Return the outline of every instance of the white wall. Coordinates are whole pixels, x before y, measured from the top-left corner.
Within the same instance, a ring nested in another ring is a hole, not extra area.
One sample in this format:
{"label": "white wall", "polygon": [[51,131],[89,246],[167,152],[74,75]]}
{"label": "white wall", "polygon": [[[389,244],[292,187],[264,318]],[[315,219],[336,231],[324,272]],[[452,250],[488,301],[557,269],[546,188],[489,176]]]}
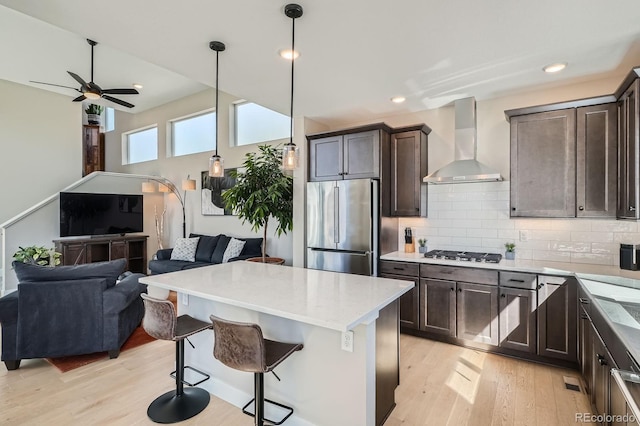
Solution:
{"label": "white wall", "polygon": [[[82,103],[73,103],[69,97],[2,80],[0,80],[0,201],[0,223],[2,223],[80,178],[82,174],[82,156],[81,152],[82,130]],[[25,240],[23,244],[29,245],[30,241]]]}
{"label": "white wall", "polygon": [[[249,237],[262,236],[262,232],[255,234],[247,223],[243,225],[236,216],[205,216],[201,214],[200,183],[201,172],[207,170],[209,158],[213,152],[208,152],[177,157],[170,157],[168,134],[167,127],[169,120],[213,108],[215,104],[215,90],[211,89],[141,113],[133,114],[116,111],[116,129],[106,134],[106,170],[118,172],[164,176],[180,187],[181,181],[189,175],[197,182],[196,191],[186,193],[186,211],[187,233],[192,232],[213,235],[221,233],[228,235]],[[122,148],[121,133],[147,126],[157,124],[159,141],[158,160],[122,166]],[[225,168],[240,167],[246,153],[257,151],[257,144],[239,147],[233,147],[228,144],[230,127],[229,110],[231,103],[239,99],[220,91],[219,108],[219,141],[218,154],[222,156],[225,162]],[[166,195],[167,211],[165,219],[164,247],[173,247],[175,239],[182,236],[182,207],[173,194]],[[272,256],[283,257],[289,265],[293,263],[293,233],[276,237],[274,233],[275,223],[270,223],[267,244],[267,253]],[[296,120],[294,140],[299,146],[304,146],[304,119]],[[299,190],[294,193],[294,202],[299,203]],[[295,180],[303,176],[301,171],[296,171]],[[298,226],[298,222],[294,221],[294,230]],[[286,141],[274,141],[276,145]]]}
{"label": "white wall", "polygon": [[[516,241],[518,258],[612,265],[619,265],[619,243],[640,243],[640,233],[636,223],[609,219],[509,219],[510,130],[504,114],[505,110],[611,94],[622,81],[614,78],[531,92],[477,102],[478,160],[498,170],[508,182],[500,183],[481,183],[442,185],[429,185],[428,218],[404,218],[399,221],[399,248],[404,246],[404,227],[411,227],[415,236],[428,238],[429,249],[458,249],[503,252],[505,241]],[[454,160],[454,111],[452,105],[443,108],[375,119],[369,122],[383,121],[393,127],[424,123],[433,130],[428,138],[429,172],[434,171]],[[360,121],[344,127],[367,124]]]}

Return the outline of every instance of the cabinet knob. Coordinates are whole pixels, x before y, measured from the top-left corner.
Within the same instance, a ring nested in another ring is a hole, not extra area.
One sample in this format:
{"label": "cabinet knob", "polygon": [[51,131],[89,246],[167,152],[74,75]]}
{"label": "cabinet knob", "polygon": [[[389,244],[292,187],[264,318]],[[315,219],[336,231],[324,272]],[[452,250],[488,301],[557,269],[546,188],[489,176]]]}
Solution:
{"label": "cabinet knob", "polygon": [[634,211],[637,209],[633,206],[629,206],[629,211]]}
{"label": "cabinet knob", "polygon": [[505,294],[501,294],[501,298],[505,298],[507,296]]}
{"label": "cabinet knob", "polygon": [[451,292],[455,292],[455,289],[453,287],[449,290],[451,290]]}
{"label": "cabinet knob", "polygon": [[459,288],[458,291],[460,294],[462,291],[462,289]]}
{"label": "cabinet knob", "polygon": [[512,211],[516,211],[516,207],[512,207]]}
{"label": "cabinet knob", "polygon": [[582,211],[584,210],[584,206],[579,206],[579,210]]}
{"label": "cabinet knob", "polygon": [[540,283],[542,284],[539,284],[537,288],[540,289],[543,287],[544,287],[544,283]]}

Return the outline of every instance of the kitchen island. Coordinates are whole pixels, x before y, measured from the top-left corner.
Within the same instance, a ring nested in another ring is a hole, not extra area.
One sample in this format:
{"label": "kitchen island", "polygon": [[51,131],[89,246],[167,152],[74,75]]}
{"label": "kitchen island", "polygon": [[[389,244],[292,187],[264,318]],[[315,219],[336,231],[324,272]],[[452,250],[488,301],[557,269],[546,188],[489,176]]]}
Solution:
{"label": "kitchen island", "polygon": [[[370,425],[381,424],[395,406],[394,391],[398,384],[398,298],[415,286],[412,282],[250,262],[232,262],[223,264],[140,278],[141,283],[178,292],[178,313],[208,321],[211,314],[230,320],[257,323],[262,327],[265,337],[273,340],[304,343],[304,349],[294,354],[276,369],[281,382],[271,375],[265,376],[265,397],[296,409],[288,424]],[[229,369],[213,358],[213,335],[209,331],[190,337],[197,349],[186,348],[186,364],[211,374],[212,378],[200,385],[212,394],[237,406],[241,407],[253,397],[253,378],[251,374]]]}

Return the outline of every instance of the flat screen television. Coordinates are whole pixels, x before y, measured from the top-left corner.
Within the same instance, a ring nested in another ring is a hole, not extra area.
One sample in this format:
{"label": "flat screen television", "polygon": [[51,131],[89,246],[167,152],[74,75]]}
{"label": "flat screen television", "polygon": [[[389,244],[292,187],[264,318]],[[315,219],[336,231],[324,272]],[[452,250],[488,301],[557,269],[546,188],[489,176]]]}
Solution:
{"label": "flat screen television", "polygon": [[143,195],[66,192],[61,192],[59,197],[60,207],[60,237],[81,236],[91,236],[143,232]]}

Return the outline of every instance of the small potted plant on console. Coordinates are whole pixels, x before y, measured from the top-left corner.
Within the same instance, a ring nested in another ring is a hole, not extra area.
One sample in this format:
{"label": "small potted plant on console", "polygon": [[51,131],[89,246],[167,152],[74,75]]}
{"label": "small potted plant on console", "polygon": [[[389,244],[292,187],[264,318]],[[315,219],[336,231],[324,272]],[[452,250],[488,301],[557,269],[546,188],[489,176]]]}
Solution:
{"label": "small potted plant on console", "polygon": [[419,239],[418,240],[418,245],[419,245],[418,249],[419,253],[423,254],[427,252],[427,239],[421,238]]}
{"label": "small potted plant on console", "polygon": [[505,259],[510,260],[514,260],[515,258],[515,243],[514,243],[509,242],[505,243],[505,250],[506,248],[505,255]]}

